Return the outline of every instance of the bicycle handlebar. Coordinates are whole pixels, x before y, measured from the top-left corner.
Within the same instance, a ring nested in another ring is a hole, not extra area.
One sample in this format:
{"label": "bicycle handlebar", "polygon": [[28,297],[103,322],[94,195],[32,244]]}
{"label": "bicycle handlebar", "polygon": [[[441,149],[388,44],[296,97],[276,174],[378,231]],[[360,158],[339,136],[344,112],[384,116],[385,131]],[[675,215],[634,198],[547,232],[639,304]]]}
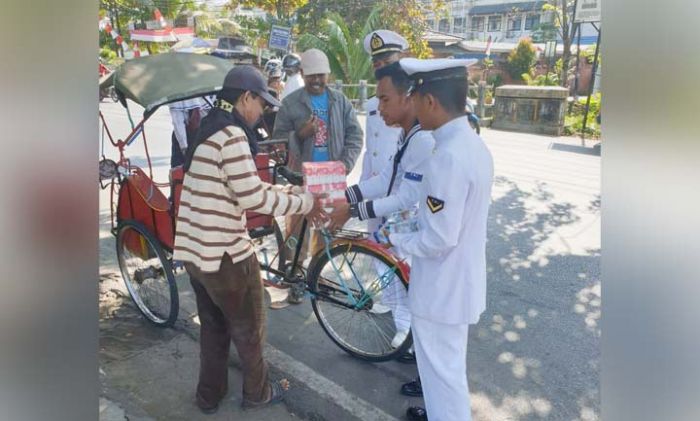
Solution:
{"label": "bicycle handlebar", "polygon": [[303,185],[303,174],[293,171],[285,166],[280,166],[277,170],[278,174],[288,180],[291,184],[299,186]]}
{"label": "bicycle handlebar", "polygon": [[270,139],[272,140],[267,140],[259,142],[257,142],[257,145],[261,147],[268,146],[278,145],[283,144],[287,144],[289,140],[285,139]]}

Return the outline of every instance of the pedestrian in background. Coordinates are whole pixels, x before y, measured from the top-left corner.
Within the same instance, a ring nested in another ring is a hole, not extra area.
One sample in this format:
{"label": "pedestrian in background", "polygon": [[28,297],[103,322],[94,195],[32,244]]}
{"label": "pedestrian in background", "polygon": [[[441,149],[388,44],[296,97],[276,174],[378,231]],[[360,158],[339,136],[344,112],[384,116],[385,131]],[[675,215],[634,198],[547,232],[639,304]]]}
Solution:
{"label": "pedestrian in background", "polygon": [[[293,171],[301,171],[302,162],[341,161],[347,173],[351,172],[361,151],[363,134],[354,109],[349,99],[343,93],[327,87],[330,70],[328,58],[320,49],[310,49],[301,54],[301,69],[304,80],[304,87],[295,91],[284,97],[276,118],[272,139],[288,139],[289,165]],[[318,243],[315,232],[305,236],[301,258],[303,262],[311,247],[312,254],[316,249]],[[287,236],[298,233],[303,218],[299,216],[287,217],[286,226]],[[291,248],[288,256],[294,255]]]}

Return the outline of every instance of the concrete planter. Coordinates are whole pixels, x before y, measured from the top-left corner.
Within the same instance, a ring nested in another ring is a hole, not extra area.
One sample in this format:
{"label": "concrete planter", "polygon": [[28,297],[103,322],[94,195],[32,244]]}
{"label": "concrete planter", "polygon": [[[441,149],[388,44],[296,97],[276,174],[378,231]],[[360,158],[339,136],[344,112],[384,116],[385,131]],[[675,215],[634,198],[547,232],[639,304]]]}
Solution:
{"label": "concrete planter", "polygon": [[568,92],[566,88],[551,86],[536,86],[506,85],[496,88],[494,112],[493,128],[559,136],[563,133],[564,119]]}

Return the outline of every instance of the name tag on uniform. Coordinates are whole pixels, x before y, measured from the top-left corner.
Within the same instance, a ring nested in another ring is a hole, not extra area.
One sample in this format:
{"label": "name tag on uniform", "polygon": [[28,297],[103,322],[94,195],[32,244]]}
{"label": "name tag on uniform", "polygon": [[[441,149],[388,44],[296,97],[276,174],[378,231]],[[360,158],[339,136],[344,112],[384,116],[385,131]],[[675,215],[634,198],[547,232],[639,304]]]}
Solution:
{"label": "name tag on uniform", "polygon": [[370,114],[368,115],[373,116],[377,114],[377,110],[373,110],[368,113]]}
{"label": "name tag on uniform", "polygon": [[418,182],[421,182],[424,175],[416,173],[412,172],[405,172],[404,177],[406,179]]}

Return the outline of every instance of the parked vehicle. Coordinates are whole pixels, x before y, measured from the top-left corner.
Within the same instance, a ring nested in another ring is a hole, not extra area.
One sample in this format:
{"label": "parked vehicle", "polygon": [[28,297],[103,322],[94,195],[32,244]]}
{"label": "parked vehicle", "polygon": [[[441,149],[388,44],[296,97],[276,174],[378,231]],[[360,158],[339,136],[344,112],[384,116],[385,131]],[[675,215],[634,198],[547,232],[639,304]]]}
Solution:
{"label": "parked vehicle", "polygon": [[100,61],[98,66],[99,82],[99,99],[100,103],[104,98],[111,98],[113,102],[118,102],[118,97],[113,85],[112,80],[112,71],[105,65]]}
{"label": "parked vehicle", "polygon": [[231,60],[235,64],[253,64],[257,57],[252,49],[242,38],[234,37],[220,37],[218,40],[217,48],[211,52],[211,55],[222,58]]}

